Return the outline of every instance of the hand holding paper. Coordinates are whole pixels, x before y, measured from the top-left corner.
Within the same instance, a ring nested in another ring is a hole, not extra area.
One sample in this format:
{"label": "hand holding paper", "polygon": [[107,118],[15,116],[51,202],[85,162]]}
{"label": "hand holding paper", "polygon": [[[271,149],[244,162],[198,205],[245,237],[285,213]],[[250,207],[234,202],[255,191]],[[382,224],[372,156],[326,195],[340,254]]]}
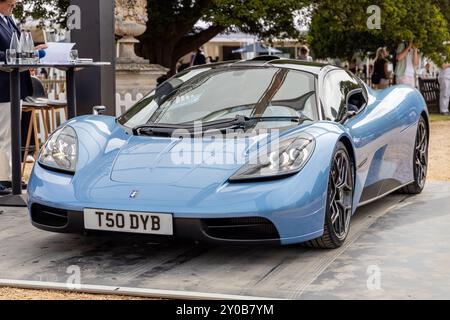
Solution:
{"label": "hand holding paper", "polygon": [[62,43],[50,42],[48,43],[47,44],[48,48],[44,51],[46,51],[46,55],[45,57],[41,59],[41,63],[55,64],[56,63],[67,63],[69,62],[70,52],[75,45],[75,43]]}

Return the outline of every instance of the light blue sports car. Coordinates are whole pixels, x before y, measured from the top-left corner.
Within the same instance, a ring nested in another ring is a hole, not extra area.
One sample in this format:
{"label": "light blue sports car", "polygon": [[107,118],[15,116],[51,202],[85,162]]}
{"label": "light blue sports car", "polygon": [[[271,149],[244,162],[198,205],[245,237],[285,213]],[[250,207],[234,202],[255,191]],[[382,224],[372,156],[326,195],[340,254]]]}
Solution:
{"label": "light blue sports car", "polygon": [[166,81],[119,118],[100,115],[83,116],[70,120],[53,133],[42,149],[31,176],[28,189],[30,218],[35,227],[49,231],[67,233],[103,233],[140,234],[159,239],[182,238],[224,243],[279,243],[283,245],[304,242],[315,247],[336,248],[342,245],[348,234],[352,215],[358,207],[398,190],[410,194],[420,193],[424,187],[427,171],[429,131],[428,113],[424,99],[416,89],[405,86],[396,86],[380,91],[374,91],[349,72],[334,66],[271,58],[206,65],[189,69]]}

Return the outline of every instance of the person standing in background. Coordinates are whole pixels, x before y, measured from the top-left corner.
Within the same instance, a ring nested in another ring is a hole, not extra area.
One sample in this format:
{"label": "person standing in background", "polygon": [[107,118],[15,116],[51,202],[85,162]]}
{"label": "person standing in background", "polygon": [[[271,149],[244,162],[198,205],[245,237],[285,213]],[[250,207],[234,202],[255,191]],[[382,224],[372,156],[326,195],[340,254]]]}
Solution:
{"label": "person standing in background", "polygon": [[[0,195],[6,195],[11,193],[11,129],[10,78],[9,73],[0,72]],[[12,18],[13,11],[18,0],[0,0],[0,61],[6,63],[6,50],[10,48],[10,45],[14,32],[19,36],[21,32]],[[21,99],[32,95],[32,86],[30,72],[26,71],[21,73]],[[47,48],[46,44],[36,47],[36,50]]]}
{"label": "person standing in background", "polygon": [[388,69],[388,60],[386,59],[389,55],[387,49],[380,47],[377,51],[376,59],[374,63],[374,70],[372,76],[372,82],[374,89],[384,89],[390,86],[389,85],[390,73]]}
{"label": "person standing in background", "polygon": [[412,42],[406,43],[404,42],[399,45],[397,49],[397,55],[396,57],[397,61],[395,73],[396,79],[397,84],[402,84],[409,85],[415,87],[416,85],[415,76],[417,68],[420,62],[420,56],[418,50]]}
{"label": "person standing in background", "polygon": [[351,60],[349,64],[348,69],[349,71],[356,75],[358,71],[358,67],[357,58],[354,56]]}
{"label": "person standing in background", "polygon": [[193,67],[194,66],[203,65],[207,63],[206,57],[203,51],[203,48],[199,48],[196,53],[192,62]]}
{"label": "person standing in background", "polygon": [[313,60],[311,56],[309,56],[309,50],[306,46],[302,46],[300,49],[300,54],[298,58],[298,60],[306,61],[311,62],[313,61]]}
{"label": "person standing in background", "polygon": [[449,116],[450,90],[450,63],[447,63],[442,65],[443,70],[441,71],[439,75],[440,93],[440,113],[444,115]]}
{"label": "person standing in background", "polygon": [[423,79],[428,79],[433,77],[433,73],[431,72],[431,68],[430,63],[427,63],[421,73],[420,76]]}

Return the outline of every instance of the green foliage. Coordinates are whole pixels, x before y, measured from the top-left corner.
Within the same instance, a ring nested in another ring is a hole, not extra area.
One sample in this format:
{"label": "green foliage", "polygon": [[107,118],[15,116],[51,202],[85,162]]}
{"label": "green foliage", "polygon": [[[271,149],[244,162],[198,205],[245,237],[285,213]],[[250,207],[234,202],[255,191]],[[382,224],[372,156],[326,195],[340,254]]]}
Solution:
{"label": "green foliage", "polygon": [[299,35],[294,23],[297,12],[305,7],[311,1],[287,0],[280,1],[278,0],[251,0],[247,1],[231,0],[214,0],[214,6],[204,15],[203,19],[212,23],[226,27],[238,27],[241,31],[259,35],[261,38],[284,37],[296,37]]}
{"label": "green foliage", "polygon": [[[449,24],[436,0],[333,0],[319,0],[312,18],[309,40],[315,55],[322,58],[331,57],[350,58],[356,51],[369,52],[375,52],[376,48],[382,46],[388,46],[395,49],[400,41],[408,41],[412,40],[422,53],[430,57],[438,63],[442,63],[442,55],[449,55],[449,48],[442,43],[450,39]],[[370,15],[366,10],[371,5],[378,5],[381,9],[381,30],[370,30],[367,26],[367,20]],[[443,5],[448,5],[448,0],[444,0]]]}
{"label": "green foliage", "polygon": [[293,23],[296,11],[302,9],[310,1],[298,0],[249,0],[245,1],[239,0],[187,0],[148,0],[149,17],[150,19],[148,32],[155,34],[161,34],[171,30],[166,28],[175,22],[191,27],[191,31],[196,32],[194,26],[200,19],[205,22],[215,26],[220,26],[226,28],[239,28],[240,30],[265,37],[285,35],[296,36],[298,33]]}
{"label": "green foliage", "polygon": [[66,22],[66,13],[67,9],[70,4],[70,0],[24,0],[16,2],[18,3],[14,12],[14,16],[20,20],[23,20],[28,17],[31,17],[35,20],[39,20],[42,25],[44,21],[48,21],[59,24],[64,27]]}
{"label": "green foliage", "polygon": [[450,2],[449,0],[433,0],[433,2],[436,6],[440,8],[441,12],[449,23],[449,24],[448,26],[450,31]]}

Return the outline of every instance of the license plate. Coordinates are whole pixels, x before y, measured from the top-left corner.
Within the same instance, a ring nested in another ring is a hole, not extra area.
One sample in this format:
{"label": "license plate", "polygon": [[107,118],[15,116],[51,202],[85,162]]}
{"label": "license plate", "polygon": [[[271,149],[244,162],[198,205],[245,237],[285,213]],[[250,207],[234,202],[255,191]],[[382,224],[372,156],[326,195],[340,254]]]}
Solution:
{"label": "license plate", "polygon": [[136,212],[119,211],[99,209],[84,209],[84,225],[87,230],[95,230],[121,232],[146,234],[165,235],[173,235],[173,218],[171,214]]}

